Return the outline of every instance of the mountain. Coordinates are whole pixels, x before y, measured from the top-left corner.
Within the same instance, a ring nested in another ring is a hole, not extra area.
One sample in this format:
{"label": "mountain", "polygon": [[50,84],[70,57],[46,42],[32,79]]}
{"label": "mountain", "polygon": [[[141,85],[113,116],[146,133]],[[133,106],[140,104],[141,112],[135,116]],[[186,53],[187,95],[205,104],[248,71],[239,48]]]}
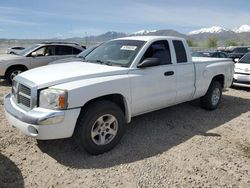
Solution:
{"label": "mountain", "polygon": [[233,29],[228,29],[217,26],[210,27],[208,28],[204,28],[197,30],[189,32],[188,35],[189,39],[199,42],[203,43],[207,41],[210,38],[216,38],[218,41],[220,45],[224,45],[228,42],[230,41],[234,41],[240,45],[241,44],[250,44],[250,26],[248,25],[243,25]]}
{"label": "mountain", "polygon": [[205,33],[215,34],[219,33],[230,32],[239,33],[250,32],[250,26],[245,24],[246,25],[242,25],[233,29],[227,29],[222,27],[216,26],[214,26],[206,28],[200,28],[202,29],[192,31],[187,34],[190,35],[195,35]]}
{"label": "mountain", "polygon": [[189,32],[188,34],[184,34],[174,30],[170,29],[154,30],[150,30],[144,29],[130,34],[122,32],[109,31],[100,35],[83,37],[75,37],[63,39],[52,38],[50,39],[18,39],[20,40],[12,39],[0,39],[0,48],[12,46],[29,46],[32,44],[45,41],[60,41],[75,42],[80,44],[89,46],[93,44],[100,43],[113,39],[118,38],[129,36],[157,35],[158,36],[173,36],[180,37],[194,41],[194,43],[200,46],[204,46],[209,38],[216,38],[218,41],[218,45],[225,45],[231,42],[235,42],[239,45],[243,44],[246,45],[250,45],[250,25],[242,25],[233,29],[229,29],[218,26],[214,26],[206,28],[202,28],[194,31]]}
{"label": "mountain", "polygon": [[103,34],[96,36],[92,36],[84,37],[83,40],[86,41],[91,41],[92,43],[101,42],[107,41],[112,39],[124,37],[128,36],[128,34],[120,32],[110,31],[108,32],[107,32]]}
{"label": "mountain", "polygon": [[146,30],[142,30],[134,33],[130,36],[136,36],[147,35],[145,36],[150,35],[165,36],[170,36],[181,37],[186,38],[188,37],[184,34],[178,32],[174,30],[168,29],[164,29],[166,30],[150,30],[152,31]]}
{"label": "mountain", "polygon": [[192,31],[187,34],[189,35],[193,35],[205,33],[220,33],[229,31],[230,30],[217,26],[211,26],[213,27],[205,28],[200,28],[202,29]]}
{"label": "mountain", "polygon": [[139,30],[141,31],[134,32],[133,35],[146,35],[147,34],[156,32],[156,30]]}
{"label": "mountain", "polygon": [[242,25],[242,26],[234,28],[233,31],[237,33],[239,33],[250,32],[250,26],[248,25]]}

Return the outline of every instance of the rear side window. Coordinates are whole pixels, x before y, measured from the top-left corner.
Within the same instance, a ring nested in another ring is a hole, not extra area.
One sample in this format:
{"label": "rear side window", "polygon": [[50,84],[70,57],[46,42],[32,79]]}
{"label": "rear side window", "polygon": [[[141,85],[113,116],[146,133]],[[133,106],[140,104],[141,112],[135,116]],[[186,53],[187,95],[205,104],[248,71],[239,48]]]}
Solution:
{"label": "rear side window", "polygon": [[56,53],[55,51],[56,55],[72,55],[72,47],[68,46],[57,46],[56,49]]}
{"label": "rear side window", "polygon": [[244,47],[246,48],[237,48],[232,51],[235,53],[246,53],[250,51],[250,48]]}
{"label": "rear side window", "polygon": [[171,64],[171,59],[170,50],[169,46],[168,41],[162,40],[164,41],[157,41],[152,44],[151,45],[147,50],[144,55],[142,61],[147,58],[159,58],[161,63],[161,65],[170,64]]}
{"label": "rear side window", "polygon": [[176,55],[177,63],[183,63],[187,62],[187,57],[185,48],[182,41],[177,40],[173,40],[173,43],[175,50]]}

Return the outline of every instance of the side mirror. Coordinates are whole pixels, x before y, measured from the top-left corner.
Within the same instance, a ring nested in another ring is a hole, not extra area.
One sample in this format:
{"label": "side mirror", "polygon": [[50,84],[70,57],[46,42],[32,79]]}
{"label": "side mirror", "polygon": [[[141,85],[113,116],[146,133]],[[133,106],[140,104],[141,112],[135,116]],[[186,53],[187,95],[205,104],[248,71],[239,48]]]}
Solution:
{"label": "side mirror", "polygon": [[31,55],[33,57],[37,57],[38,56],[37,52],[32,52]]}
{"label": "side mirror", "polygon": [[160,64],[160,59],[158,58],[147,58],[142,61],[144,62],[142,62],[136,66],[139,68],[150,67],[161,65]]}
{"label": "side mirror", "polygon": [[232,60],[236,63],[238,63],[240,59],[239,58],[235,58]]}

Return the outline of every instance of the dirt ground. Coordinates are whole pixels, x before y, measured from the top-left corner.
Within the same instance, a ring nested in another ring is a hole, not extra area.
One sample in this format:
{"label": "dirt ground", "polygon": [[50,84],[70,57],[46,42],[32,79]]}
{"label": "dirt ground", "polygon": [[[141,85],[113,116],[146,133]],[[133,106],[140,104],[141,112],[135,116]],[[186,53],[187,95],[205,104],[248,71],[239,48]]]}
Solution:
{"label": "dirt ground", "polygon": [[250,88],[236,88],[230,89],[224,93],[222,103],[216,111],[206,111],[199,108],[199,101],[193,101],[134,118],[120,144],[111,151],[100,156],[93,156],[78,150],[72,139],[39,142],[24,135],[16,129],[11,127],[5,119],[3,107],[3,97],[11,88],[4,82],[0,80],[0,187],[80,187],[84,188],[93,187],[126,187],[130,188],[139,187],[230,187],[250,187]]}

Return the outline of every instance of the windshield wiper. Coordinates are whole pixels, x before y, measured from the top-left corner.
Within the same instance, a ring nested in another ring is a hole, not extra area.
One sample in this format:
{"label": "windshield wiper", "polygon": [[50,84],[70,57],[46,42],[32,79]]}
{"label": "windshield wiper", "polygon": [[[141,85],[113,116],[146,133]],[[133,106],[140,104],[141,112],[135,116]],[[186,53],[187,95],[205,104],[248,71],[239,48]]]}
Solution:
{"label": "windshield wiper", "polygon": [[112,62],[108,61],[96,60],[93,62],[102,64],[106,65],[111,66],[113,65]]}
{"label": "windshield wiper", "polygon": [[104,65],[113,66],[126,67],[126,66],[121,65],[117,63],[110,61],[106,60],[108,61],[98,60],[85,60],[85,62],[96,63]]}

